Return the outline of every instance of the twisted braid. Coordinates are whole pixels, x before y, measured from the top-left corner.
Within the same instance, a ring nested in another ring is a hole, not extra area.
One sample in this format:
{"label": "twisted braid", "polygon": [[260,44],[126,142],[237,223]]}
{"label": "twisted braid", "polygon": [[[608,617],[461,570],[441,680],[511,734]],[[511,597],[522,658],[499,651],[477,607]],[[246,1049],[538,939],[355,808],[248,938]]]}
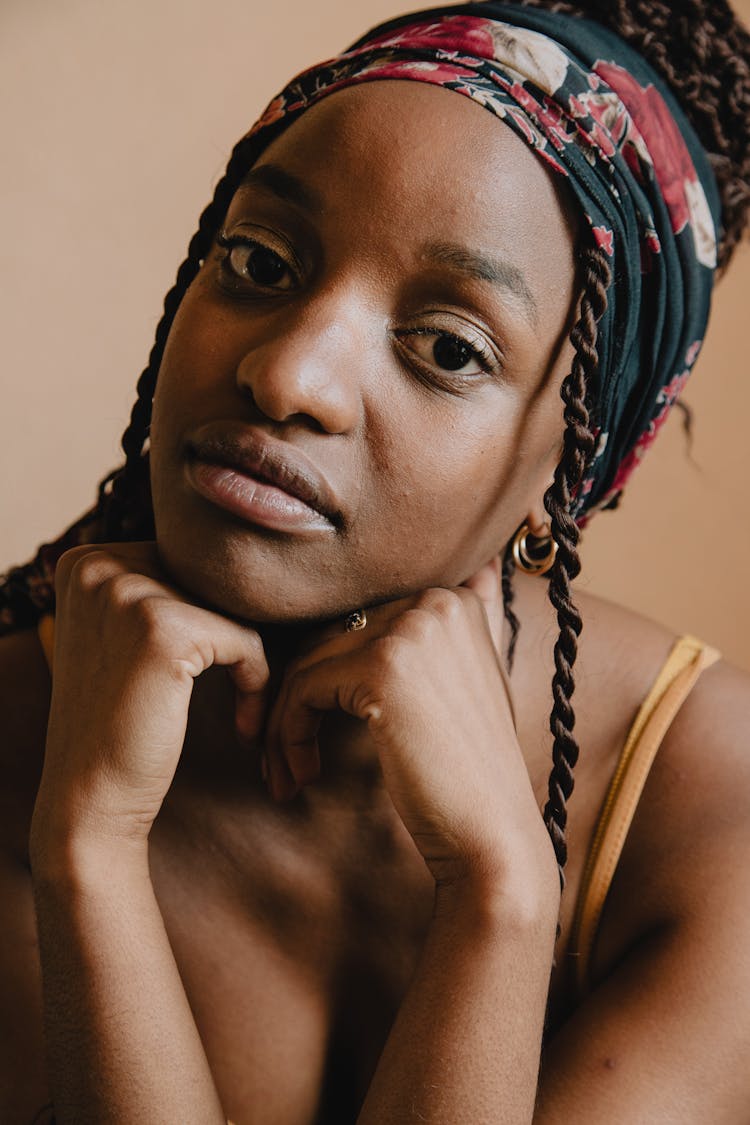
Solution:
{"label": "twisted braid", "polygon": [[153,519],[148,478],[148,454],[144,452],[150,429],[152,402],[159,369],[173,320],[187,289],[196,276],[224,217],[232,198],[254,157],[256,142],[244,138],[234,147],[224,174],[217,185],[212,199],[200,216],[198,228],[189,243],[186,257],[178,269],[175,282],[165,297],[163,314],[158,324],[148,362],[137,383],[137,397],[121,441],[126,463],[111,472],[99,483],[96,505],[76,522],[55,542],[42,544],[31,562],[10,569],[0,580],[0,635],[35,624],[43,614],[54,609],[54,569],[60,555],[69,548],[80,543],[129,540],[154,537]]}
{"label": "twisted braid", "polygon": [[515,562],[511,542],[507,546],[503,556],[501,571],[501,586],[503,602],[504,614],[510,630],[510,634],[508,642],[506,659],[508,672],[512,671],[517,640],[520,627],[520,622],[512,607],[514,596],[512,580],[515,569]]}
{"label": "twisted braid", "polygon": [[153,537],[152,515],[149,504],[144,528],[143,494],[147,463],[144,451],[150,428],[152,405],[158,373],[173,320],[188,288],[196,276],[248,166],[248,141],[243,139],[235,146],[224,174],[217,185],[212,199],[201,214],[197,230],[190,240],[186,257],[178,269],[174,285],[165,296],[162,316],[157,327],[148,362],[137,383],[137,394],[128,425],[121,438],[121,446],[126,457],[125,464],[105,477],[99,486],[98,499],[104,518],[103,528],[106,539],[135,538],[142,528],[145,537]]}
{"label": "twisted braid", "polygon": [[520,0],[523,4],[592,19],[606,26],[628,41],[669,85],[692,124],[712,164],[722,202],[722,226],[718,257],[719,268],[723,270],[740,240],[750,212],[750,35],[734,14],[727,0],[537,0]]}
{"label": "twisted braid", "polygon": [[[719,270],[725,269],[747,225],[750,208],[750,36],[736,18],[727,0],[530,0],[520,0],[524,4],[597,20],[628,41],[669,85],[695,129],[713,167],[723,207],[718,254]],[[549,597],[557,612],[560,633],[555,649],[555,667],[550,728],[554,738],[552,767],[544,816],[554,846],[563,885],[567,848],[565,838],[567,803],[573,789],[573,771],[579,750],[573,734],[574,716],[571,702],[574,686],[572,671],[582,622],[570,596],[570,583],[580,571],[577,527],[570,515],[570,502],[593,447],[588,413],[595,398],[596,351],[596,324],[605,306],[609,271],[605,261],[589,251],[581,318],[570,336],[576,349],[576,362],[561,391],[565,406],[566,431],[563,455],[545,502],[559,554],[550,574]]]}
{"label": "twisted braid", "polygon": [[580,560],[578,555],[579,529],[571,513],[571,502],[594,450],[595,440],[590,423],[589,402],[596,386],[598,359],[596,348],[597,324],[606,309],[610,270],[606,256],[600,249],[590,248],[582,252],[584,283],[579,319],[569,335],[575,351],[572,368],[562,385],[565,428],[562,457],[557,467],[553,483],[545,494],[544,503],[551,520],[551,534],[559,549],[550,573],[549,598],[556,611],[559,631],[554,651],[555,670],[552,682],[553,705],[550,717],[550,729],[553,736],[553,762],[548,785],[548,798],[543,815],[554,847],[563,887],[567,848],[565,834],[567,819],[567,802],[573,790],[573,772],[578,756],[578,746],[573,734],[575,717],[571,701],[575,686],[573,671],[582,624],[580,615],[571,598],[571,583],[580,572]]}

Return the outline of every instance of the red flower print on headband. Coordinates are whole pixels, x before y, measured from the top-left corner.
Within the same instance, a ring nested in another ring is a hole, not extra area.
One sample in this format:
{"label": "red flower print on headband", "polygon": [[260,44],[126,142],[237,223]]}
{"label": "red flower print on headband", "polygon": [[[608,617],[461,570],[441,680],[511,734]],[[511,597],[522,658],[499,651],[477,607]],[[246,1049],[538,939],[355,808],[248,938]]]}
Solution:
{"label": "red flower print on headband", "polygon": [[592,231],[597,247],[604,249],[608,256],[612,256],[614,252],[614,238],[613,231],[603,226],[593,226]]}
{"label": "red flower print on headband", "polygon": [[440,19],[431,23],[415,22],[367,40],[364,50],[382,47],[395,47],[413,50],[421,48],[433,51],[444,49],[452,53],[491,59],[495,53],[490,21],[475,17],[461,16],[451,16],[450,19]]}
{"label": "red flower print on headband", "polygon": [[[656,179],[668,209],[674,234],[680,233],[688,224],[692,227],[698,259],[708,266],[715,265],[715,239],[709,207],[686,145],[675,121],[660,93],[653,85],[642,87],[628,71],[614,63],[598,60],[593,68],[618,95],[630,114],[635,129],[642,139],[653,166]],[[624,142],[633,141],[638,149],[637,138],[631,136]]]}

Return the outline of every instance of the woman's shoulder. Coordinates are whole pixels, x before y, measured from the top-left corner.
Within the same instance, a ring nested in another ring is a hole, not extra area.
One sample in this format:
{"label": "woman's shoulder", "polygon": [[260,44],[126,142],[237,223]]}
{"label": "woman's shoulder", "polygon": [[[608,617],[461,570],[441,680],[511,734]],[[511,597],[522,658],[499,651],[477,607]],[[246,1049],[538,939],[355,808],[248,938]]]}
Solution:
{"label": "woman's shoulder", "polygon": [[[642,703],[678,638],[674,631],[634,611],[574,587],[573,601],[580,613],[582,624],[573,671],[575,690],[573,701],[579,744],[588,748],[588,762],[594,755],[605,771],[619,752]],[[516,582],[516,605],[521,622],[513,680],[522,703],[526,700],[531,726],[534,722],[546,725],[551,696],[550,684],[554,670],[554,644],[557,634],[555,612],[549,602],[546,582],[521,575]]]}
{"label": "woman's shoulder", "polygon": [[[654,755],[613,878],[599,936],[596,963],[610,971],[650,934],[669,930],[687,953],[674,961],[675,988],[689,986],[680,976],[699,953],[705,971],[716,973],[717,988],[726,988],[750,969],[746,948],[750,947],[750,815],[750,675],[721,658],[703,668],[687,691],[677,693],[677,706],[662,716]],[[597,678],[601,679],[603,695],[612,702],[618,695],[628,701],[622,717],[626,735],[679,638],[674,632],[620,607],[587,595],[579,601],[589,629],[588,645],[582,645],[583,695],[594,710]]]}
{"label": "woman's shoulder", "polygon": [[[638,612],[581,589],[574,587],[573,600],[581,615],[582,627],[573,674],[575,681],[574,704],[580,724],[603,732],[609,728],[616,742],[630,728],[642,704],[683,634]],[[554,611],[548,601],[545,584],[537,579],[523,577],[517,584],[517,603],[522,624],[518,645],[519,676],[523,687],[534,686],[533,696],[538,699],[542,688],[548,685],[554,668],[553,654],[556,626]],[[709,677],[705,674],[698,679],[681,712],[689,705],[689,714],[697,708],[716,710],[712,703],[714,689],[704,690],[704,682],[722,685],[722,690],[731,694],[733,702],[728,702],[724,725],[728,725],[733,708],[741,710],[750,697],[750,676],[721,659]],[[706,647],[710,649],[710,638],[706,638]]]}
{"label": "woman's shoulder", "polygon": [[[677,691],[677,713],[661,713],[656,749],[619,856],[604,874],[610,881],[589,964],[593,992],[577,1008],[577,1026],[595,1028],[598,1056],[607,1061],[602,1073],[612,1083],[611,1067],[622,1065],[623,1073],[658,1073],[656,1089],[672,1075],[693,1098],[708,1084],[737,1099],[742,1080],[735,1066],[750,1036],[750,1007],[744,1002],[750,983],[750,675],[720,659],[702,669],[687,693]],[[575,671],[576,732],[581,749],[576,785],[569,805],[573,868],[563,909],[573,915],[582,883],[578,874],[589,856],[595,826],[614,821],[603,801],[636,718],[680,635],[632,612],[585,594],[576,596],[584,623]],[[530,600],[539,626],[528,630],[526,643],[540,653],[555,643],[554,617],[545,617],[543,589],[518,596]],[[548,1067],[570,1058],[571,1040],[562,1034],[550,1049]]]}
{"label": "woman's shoulder", "polygon": [[[742,903],[746,916],[750,890],[750,675],[721,659],[701,673],[665,733],[647,780],[619,874],[625,890],[630,872],[649,870],[649,881],[640,880],[640,899],[645,909],[662,910],[668,901],[674,918],[716,917],[717,926],[721,924],[721,904],[731,897]],[[750,928],[745,926],[746,937],[750,940]]]}
{"label": "woman's shoulder", "polygon": [[[648,779],[653,789],[664,783],[677,813],[684,814],[689,805],[682,789],[689,790],[707,811],[711,800],[723,805],[724,799],[734,794],[733,808],[738,809],[737,797],[743,784],[750,798],[750,674],[724,659],[705,639],[689,638],[626,608],[589,594],[578,599],[586,626],[581,643],[581,687],[590,705],[600,683],[600,694],[613,708],[618,697],[627,700],[625,715],[629,730],[648,694],[669,662],[676,670],[681,663],[673,664],[677,647],[684,646],[686,656],[682,664],[705,652],[687,686],[679,692],[674,706],[663,716],[664,729]],[[660,817],[662,832],[667,823]]]}
{"label": "woman's shoulder", "polygon": [[0,786],[3,815],[0,819],[0,847],[24,859],[26,855],[29,824],[42,767],[51,688],[51,679],[36,629],[27,629],[0,637],[0,768],[2,779]]}
{"label": "woman's shoulder", "polygon": [[[658,716],[654,738],[656,749],[635,815],[629,844],[634,857],[648,863],[654,873],[660,865],[674,890],[679,882],[694,885],[699,857],[737,831],[750,839],[750,675],[715,653],[716,659],[702,659],[674,699]],[[669,663],[675,670],[695,658],[704,643],[707,654],[713,652],[709,643],[682,635],[630,610],[589,594],[578,599],[585,625],[581,640],[581,702],[591,709],[621,711],[621,722],[629,734],[652,688]],[[687,880],[675,880],[674,865],[691,872]],[[674,663],[676,647],[685,645],[686,660]]]}

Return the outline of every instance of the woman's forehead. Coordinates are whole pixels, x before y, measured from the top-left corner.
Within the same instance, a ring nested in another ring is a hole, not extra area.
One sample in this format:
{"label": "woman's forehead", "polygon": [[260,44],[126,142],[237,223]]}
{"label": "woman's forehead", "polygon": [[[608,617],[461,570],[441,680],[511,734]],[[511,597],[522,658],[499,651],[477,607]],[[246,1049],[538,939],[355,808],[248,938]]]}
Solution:
{"label": "woman's forehead", "polygon": [[576,216],[554,175],[507,126],[478,105],[443,88],[412,81],[381,80],[333,92],[293,120],[283,133],[267,146],[249,176],[248,187],[268,189],[275,170],[277,183],[269,187],[319,216],[357,216],[358,222],[400,231],[402,236],[446,243],[455,241],[503,250],[504,254],[538,261],[542,276],[557,264],[569,269]]}
{"label": "woman's forehead", "polygon": [[[288,160],[318,168],[342,152],[371,168],[375,164],[382,174],[377,179],[398,181],[399,172],[419,166],[424,180],[439,172],[447,187],[460,186],[471,193],[471,181],[493,182],[499,169],[515,181],[532,180],[539,183],[550,175],[529,149],[506,125],[475,103],[446,88],[422,82],[389,79],[365,82],[329,93],[293,119],[287,129],[264,150],[267,155],[283,152]],[[393,159],[383,164],[381,160],[383,152],[392,152]]]}

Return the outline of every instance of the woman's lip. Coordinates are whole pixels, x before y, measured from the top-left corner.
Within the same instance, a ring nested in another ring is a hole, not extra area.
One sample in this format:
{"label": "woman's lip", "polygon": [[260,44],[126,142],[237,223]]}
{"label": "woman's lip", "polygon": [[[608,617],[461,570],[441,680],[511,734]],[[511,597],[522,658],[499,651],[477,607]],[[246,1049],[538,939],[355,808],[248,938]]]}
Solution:
{"label": "woman's lip", "polygon": [[273,487],[297,500],[323,517],[337,529],[341,527],[343,519],[338,500],[323,474],[304,452],[291,443],[272,437],[257,427],[238,423],[212,422],[201,427],[187,442],[187,458],[223,466],[265,485]]}
{"label": "woman's lip", "polygon": [[330,532],[333,526],[328,518],[299,498],[268,482],[260,480],[234,467],[193,458],[187,462],[188,477],[196,491],[206,499],[246,521],[271,530],[292,533],[321,531]]}

